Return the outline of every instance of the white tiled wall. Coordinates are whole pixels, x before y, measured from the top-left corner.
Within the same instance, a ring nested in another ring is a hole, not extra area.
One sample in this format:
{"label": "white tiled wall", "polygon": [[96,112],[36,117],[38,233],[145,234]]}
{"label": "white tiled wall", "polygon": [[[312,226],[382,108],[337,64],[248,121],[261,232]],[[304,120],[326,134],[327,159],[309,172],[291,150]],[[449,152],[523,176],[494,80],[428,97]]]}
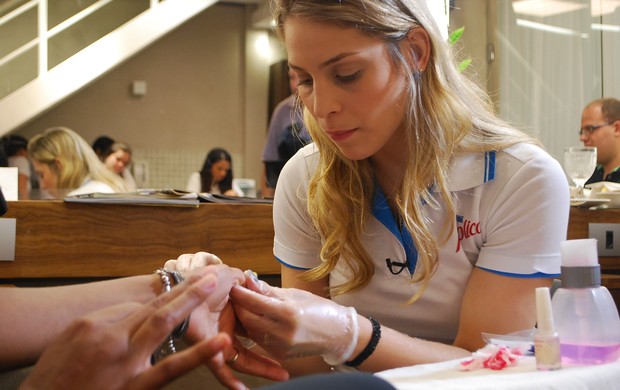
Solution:
{"label": "white tiled wall", "polygon": [[[143,188],[171,188],[185,190],[189,176],[192,172],[200,170],[204,162],[208,150],[199,152],[187,150],[156,150],[132,149],[133,171],[138,187]],[[237,177],[242,177],[242,157],[239,155],[232,154],[234,175]]]}
{"label": "white tiled wall", "polygon": [[144,188],[171,188],[185,190],[188,178],[192,172],[200,170],[208,151],[202,152],[182,150],[145,150],[133,149],[132,156],[134,167],[134,176],[139,187]]}

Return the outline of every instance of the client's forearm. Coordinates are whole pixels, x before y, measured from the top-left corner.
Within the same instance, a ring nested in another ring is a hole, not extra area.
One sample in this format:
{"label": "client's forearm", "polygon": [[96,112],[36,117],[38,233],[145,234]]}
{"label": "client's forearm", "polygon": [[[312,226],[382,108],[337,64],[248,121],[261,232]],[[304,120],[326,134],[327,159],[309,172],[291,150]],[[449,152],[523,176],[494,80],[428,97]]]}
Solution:
{"label": "client's forearm", "polygon": [[0,329],[0,371],[34,363],[47,345],[74,319],[88,312],[123,302],[147,302],[159,294],[161,290],[161,281],[157,275],[145,275],[77,285],[35,288],[0,288],[0,311],[3,317]]}

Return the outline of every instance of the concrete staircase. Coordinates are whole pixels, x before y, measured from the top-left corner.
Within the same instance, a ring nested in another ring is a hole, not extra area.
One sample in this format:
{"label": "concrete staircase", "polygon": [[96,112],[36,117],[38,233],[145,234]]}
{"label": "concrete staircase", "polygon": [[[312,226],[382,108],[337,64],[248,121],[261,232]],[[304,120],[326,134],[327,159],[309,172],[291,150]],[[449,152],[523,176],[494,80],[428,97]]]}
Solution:
{"label": "concrete staircase", "polygon": [[[36,78],[17,89],[0,100],[0,136],[12,131],[53,106],[115,67],[156,40],[218,1],[219,0],[151,0],[149,8],[115,30],[75,54],[49,70],[46,65]],[[34,0],[35,5],[42,9],[46,8],[47,0]]]}

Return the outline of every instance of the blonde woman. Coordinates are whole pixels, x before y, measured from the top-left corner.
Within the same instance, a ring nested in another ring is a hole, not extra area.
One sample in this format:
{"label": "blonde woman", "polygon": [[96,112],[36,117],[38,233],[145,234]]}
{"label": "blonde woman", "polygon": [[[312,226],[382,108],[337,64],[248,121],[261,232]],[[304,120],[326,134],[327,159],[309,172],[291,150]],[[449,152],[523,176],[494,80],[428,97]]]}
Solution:
{"label": "blonde woman", "polygon": [[[287,361],[291,374],[325,371],[339,365],[371,372],[404,366],[463,358],[484,345],[481,332],[504,334],[535,326],[535,287],[549,286],[560,271],[560,243],[566,236],[569,207],[568,184],[560,165],[531,138],[495,117],[485,94],[458,71],[448,44],[444,41],[424,0],[369,0],[359,1],[273,0],[277,28],[286,48],[291,69],[299,75],[298,97],[304,108],[306,125],[314,142],[297,153],[285,166],[278,181],[274,201],[274,254],[282,264],[282,290],[258,282],[252,289],[234,288],[231,293],[236,312],[248,335],[271,354]],[[177,261],[179,269],[195,265],[190,261]]]}
{"label": "blonde woman", "polygon": [[89,193],[100,192],[106,193],[123,192],[127,190],[120,177],[103,165],[87,142],[80,136],[72,130],[64,127],[55,127],[46,130],[42,133],[31,138],[28,145],[28,151],[33,161],[35,172],[39,175],[42,189],[55,199],[66,195],[70,196]]}

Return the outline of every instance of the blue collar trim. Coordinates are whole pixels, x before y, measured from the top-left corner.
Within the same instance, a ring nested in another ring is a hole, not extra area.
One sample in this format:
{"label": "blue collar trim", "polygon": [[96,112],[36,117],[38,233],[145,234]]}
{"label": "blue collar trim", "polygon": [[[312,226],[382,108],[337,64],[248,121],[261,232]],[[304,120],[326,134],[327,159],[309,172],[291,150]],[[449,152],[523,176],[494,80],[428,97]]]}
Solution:
{"label": "blue collar trim", "polygon": [[496,151],[485,152],[485,165],[483,182],[485,183],[491,181],[495,178],[496,166]]}
{"label": "blue collar trim", "polygon": [[[375,186],[375,190],[373,198],[373,207],[372,212],[374,217],[382,223],[399,241],[405,250],[407,266],[411,276],[413,275],[417,264],[418,252],[412,237],[410,233],[403,224],[399,227],[388,205],[385,195],[379,186]],[[400,259],[393,259],[397,261],[403,261]]]}

